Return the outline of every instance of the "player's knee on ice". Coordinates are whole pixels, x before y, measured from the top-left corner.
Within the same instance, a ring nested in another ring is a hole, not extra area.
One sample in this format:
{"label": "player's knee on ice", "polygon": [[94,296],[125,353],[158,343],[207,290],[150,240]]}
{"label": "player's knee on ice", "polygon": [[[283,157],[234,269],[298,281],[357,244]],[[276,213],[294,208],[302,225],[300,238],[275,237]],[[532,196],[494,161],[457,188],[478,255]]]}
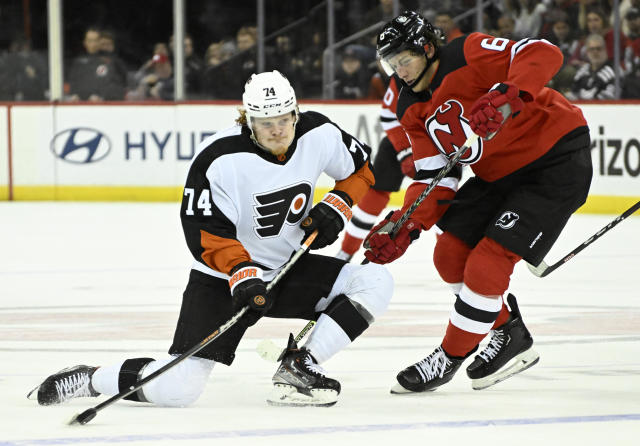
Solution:
{"label": "player's knee on ice", "polygon": [[[215,364],[215,361],[194,357],[190,357],[173,367],[126,398],[135,401],[149,402],[161,406],[179,407],[190,405],[198,399],[205,387],[209,376]],[[173,360],[174,358],[159,360],[154,360],[150,358],[137,358],[124,361],[120,363],[98,368],[92,377],[92,385],[97,391],[106,395],[114,395],[125,390],[138,381],[150,375]]]}
{"label": "player's knee on ice", "polygon": [[[216,362],[206,359],[191,357],[178,364],[159,377],[143,387],[143,392],[146,400],[157,405],[176,407],[191,405],[200,397]],[[143,378],[154,372],[168,363],[173,359],[157,360],[148,364],[143,373]]]}

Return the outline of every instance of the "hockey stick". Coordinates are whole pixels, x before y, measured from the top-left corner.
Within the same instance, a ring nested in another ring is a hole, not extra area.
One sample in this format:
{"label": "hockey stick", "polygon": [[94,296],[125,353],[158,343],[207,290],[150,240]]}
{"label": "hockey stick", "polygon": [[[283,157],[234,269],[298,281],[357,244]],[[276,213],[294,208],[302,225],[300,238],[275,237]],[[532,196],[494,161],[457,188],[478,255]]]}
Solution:
{"label": "hockey stick", "polygon": [[538,277],[544,277],[552,272],[571,259],[577,254],[619,223],[639,209],[640,209],[640,201],[639,201],[613,220],[576,248],[559,261],[552,265],[548,265],[543,261],[536,266],[527,263],[529,270]]}
{"label": "hockey stick", "polygon": [[[159,376],[178,364],[201,350],[238,322],[239,319],[249,310],[249,306],[245,306],[216,330],[196,345],[164,366],[149,375],[135,384],[99,404],[80,413],[73,416],[68,423],[70,425],[80,424],[82,425],[86,424],[94,418],[98,412],[137,391],[146,384]],[[291,268],[302,255],[306,253],[318,234],[317,230],[308,236],[302,245],[294,254],[281,270],[266,287],[267,293],[273,288]]]}
{"label": "hockey stick", "polygon": [[464,144],[438,173],[432,180],[428,187],[422,192],[420,194],[394,225],[394,226],[390,232],[390,237],[394,238],[397,232],[410,217],[416,209],[436,187],[445,176],[457,163],[467,151],[476,141],[480,137],[474,133],[468,137]]}
{"label": "hockey stick", "polygon": [[[402,215],[399,220],[395,222],[389,233],[389,234],[392,239],[396,237],[397,232],[410,217],[416,209],[428,196],[445,176],[457,163],[467,151],[476,141],[480,136],[474,133],[466,139],[463,145],[439,172],[432,180],[428,187],[423,191],[419,195],[406,211]],[[362,264],[369,263],[369,259],[363,259]],[[368,247],[365,243],[365,248],[369,248]]]}

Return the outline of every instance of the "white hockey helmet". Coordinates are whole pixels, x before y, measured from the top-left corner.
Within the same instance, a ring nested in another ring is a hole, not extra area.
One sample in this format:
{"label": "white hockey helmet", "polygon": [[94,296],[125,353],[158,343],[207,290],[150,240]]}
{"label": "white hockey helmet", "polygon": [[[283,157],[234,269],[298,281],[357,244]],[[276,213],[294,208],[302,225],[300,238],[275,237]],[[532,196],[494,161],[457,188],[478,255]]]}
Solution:
{"label": "white hockey helmet", "polygon": [[286,77],[277,70],[254,74],[253,73],[245,85],[243,96],[243,104],[247,117],[247,123],[252,129],[251,118],[261,118],[278,116],[291,112],[295,112],[297,118],[297,102],[294,90]]}

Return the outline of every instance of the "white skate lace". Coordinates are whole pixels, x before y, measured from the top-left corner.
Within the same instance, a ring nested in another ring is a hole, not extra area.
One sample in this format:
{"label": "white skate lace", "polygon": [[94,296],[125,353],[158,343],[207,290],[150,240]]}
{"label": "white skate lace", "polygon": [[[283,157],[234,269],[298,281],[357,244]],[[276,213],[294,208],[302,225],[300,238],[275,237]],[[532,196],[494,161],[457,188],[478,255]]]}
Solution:
{"label": "white skate lace", "polygon": [[443,348],[437,348],[431,355],[414,365],[422,377],[425,382],[431,380],[436,377],[442,377],[445,371],[451,362],[442,349]]}
{"label": "white skate lace", "polygon": [[55,381],[55,387],[61,402],[76,397],[87,397],[92,396],[89,388],[90,378],[87,373],[77,373]]}
{"label": "white skate lace", "polygon": [[505,336],[503,330],[494,330],[494,332],[487,347],[477,356],[481,357],[484,361],[488,362],[496,356],[500,351],[505,341]]}
{"label": "white skate lace", "polygon": [[319,364],[315,363],[311,357],[307,355],[304,359],[304,364],[307,369],[308,370],[316,374],[324,376],[326,372]]}

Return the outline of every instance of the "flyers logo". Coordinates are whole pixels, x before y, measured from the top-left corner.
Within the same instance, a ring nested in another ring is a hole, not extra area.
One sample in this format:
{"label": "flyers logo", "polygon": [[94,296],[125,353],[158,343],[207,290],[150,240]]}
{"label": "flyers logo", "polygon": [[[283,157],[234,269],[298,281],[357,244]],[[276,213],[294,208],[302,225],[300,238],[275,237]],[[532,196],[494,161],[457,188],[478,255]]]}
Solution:
{"label": "flyers logo", "polygon": [[[439,151],[444,155],[449,157],[463,146],[467,138],[473,134],[468,122],[463,116],[464,108],[457,100],[450,99],[440,106],[431,117],[426,120],[425,125],[427,132]],[[472,164],[478,161],[482,155],[482,139],[479,137],[476,141],[459,162],[465,164]]]}
{"label": "flyers logo", "polygon": [[254,195],[254,200],[257,204],[254,207],[256,216],[253,218],[256,223],[255,232],[261,238],[267,238],[279,235],[285,223],[293,225],[301,220],[311,196],[312,188],[310,184],[306,183],[291,185],[281,189],[259,195]]}

